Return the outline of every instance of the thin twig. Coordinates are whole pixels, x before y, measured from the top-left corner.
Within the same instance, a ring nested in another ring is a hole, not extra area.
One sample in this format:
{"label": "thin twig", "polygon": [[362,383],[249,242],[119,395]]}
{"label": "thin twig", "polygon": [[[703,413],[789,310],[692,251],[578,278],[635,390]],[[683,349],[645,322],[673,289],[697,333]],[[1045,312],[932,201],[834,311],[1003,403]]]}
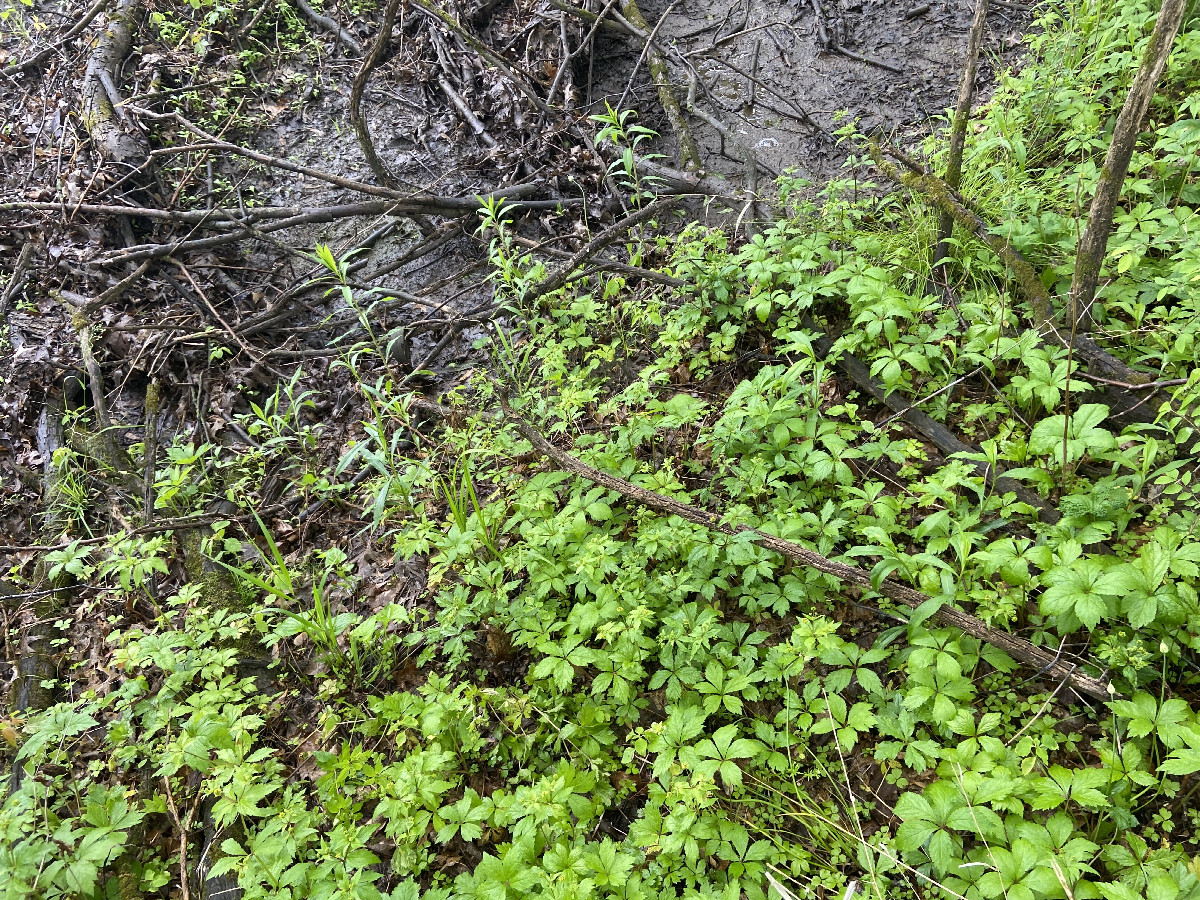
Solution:
{"label": "thin twig", "polygon": [[106,7],[111,0],[98,0],[69,31],[58,41],[51,45],[46,47],[27,60],[9,65],[0,72],[3,76],[11,76],[38,67],[51,56],[62,49],[83,31]]}

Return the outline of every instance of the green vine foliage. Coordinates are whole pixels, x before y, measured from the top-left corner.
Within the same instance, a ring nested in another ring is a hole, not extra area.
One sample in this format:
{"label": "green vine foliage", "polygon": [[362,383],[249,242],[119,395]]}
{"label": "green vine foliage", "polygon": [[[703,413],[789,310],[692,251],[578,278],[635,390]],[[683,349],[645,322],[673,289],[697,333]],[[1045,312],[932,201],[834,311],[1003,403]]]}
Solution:
{"label": "green vine foliage", "polygon": [[[781,183],[788,216],[738,247],[724,231],[692,226],[677,240],[635,236],[642,262],[687,282],[681,296],[605,274],[576,280],[485,341],[495,365],[456,395],[457,422],[411,451],[407,405],[385,380],[361,383],[369,419],[336,474],[368,468],[360,499],[372,541],[429,565],[428,605],[350,616],[333,605],[355,578],[340,549],[306,560],[285,558],[272,539],[258,569],[226,522],[206,544],[253,602],[240,611],[211,606],[193,585],[163,601],[155,627],[110,631],[116,667],[106,684],[19,724],[15,787],[0,809],[0,889],[14,897],[105,897],[130,884],[147,897],[178,889],[178,849],[131,840],[133,831],[201,809],[219,835],[213,873],[236,876],[247,898],[721,898],[808,897],[1192,900],[1200,897],[1199,781],[1200,538],[1194,492],[1200,280],[1200,25],[1193,15],[1182,31],[1130,171],[1096,311],[1098,339],[1132,364],[1176,384],[1154,401],[1157,421],[1119,430],[1071,355],[1043,348],[999,258],[964,234],[954,237],[951,301],[925,293],[936,217],[916,199],[882,190],[859,165],[817,193],[793,178]],[[1088,0],[1044,12],[1020,73],[1008,75],[969,133],[963,190],[1060,296],[1070,281],[1074,247],[1111,124],[1156,15],[1152,3]],[[750,542],[651,512],[540,462],[492,410],[500,399],[595,468],[796,542],[910,585],[1112,678],[1112,702],[1086,702],[977,639],[781,559]],[[1028,484],[1062,513],[1053,524],[985,481],[970,459],[944,458],[837,378],[838,357],[858,354],[876,379],[981,447],[977,458]],[[245,504],[263,457],[226,460],[214,447],[175,446],[158,476],[159,505],[178,514],[221,495]],[[75,544],[47,560],[82,579],[132,594],[146,573],[165,568],[166,544],[122,538],[101,546]],[[302,459],[315,435],[288,426],[306,399],[294,384],[251,422],[269,454]],[[543,271],[513,256],[502,212],[486,217],[503,295],[520,298]],[[245,641],[275,647],[278,693],[265,692],[238,664]],[[319,666],[305,675],[284,646],[302,632],[315,646]],[[334,478],[301,468],[314,496],[332,496]],[[813,322],[836,338],[831,353],[818,352]],[[345,365],[363,373],[371,350],[358,348]],[[926,147],[936,169],[942,143]]]}

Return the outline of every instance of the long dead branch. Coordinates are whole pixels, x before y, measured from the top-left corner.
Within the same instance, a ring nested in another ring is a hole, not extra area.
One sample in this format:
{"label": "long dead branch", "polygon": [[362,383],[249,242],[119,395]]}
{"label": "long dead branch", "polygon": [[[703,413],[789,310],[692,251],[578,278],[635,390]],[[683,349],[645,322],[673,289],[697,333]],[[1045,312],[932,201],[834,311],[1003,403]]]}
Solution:
{"label": "long dead branch", "polygon": [[521,298],[521,303],[530,303],[542,296],[563,287],[570,280],[574,270],[585,263],[610,244],[627,236],[632,227],[648,220],[661,213],[669,210],[680,202],[682,196],[678,195],[659,199],[655,201],[607,228],[577,252],[556,272],[538,284],[531,287]]}
{"label": "long dead branch", "polygon": [[[892,600],[914,609],[930,601],[930,596],[887,578],[876,587],[872,586],[870,573],[866,570],[830,559],[790,541],[744,525],[729,526],[713,513],[633,484],[626,480],[601,471],[552,445],[531,425],[505,408],[504,419],[537,451],[565,470],[665,515],[677,517],[728,536],[750,533],[755,544],[845,583],[877,592]],[[1112,699],[1109,683],[1079,671],[1078,664],[1071,664],[1017,636],[988,626],[982,620],[952,606],[942,605],[936,612],[936,619],[1000,649],[1050,678],[1065,681],[1076,691],[1103,700]],[[435,403],[416,397],[410,399],[411,406],[443,418],[453,415],[451,411]]]}
{"label": "long dead branch", "polygon": [[[978,69],[978,60],[988,9],[988,0],[976,0],[975,14],[970,33],[965,64],[960,83],[956,107],[953,121],[945,181],[952,188],[956,190],[960,187],[962,160],[968,122],[971,112],[975,81]],[[945,257],[948,251],[948,241],[952,234],[954,219],[951,214],[943,210],[939,220],[937,241],[934,253],[934,262]]]}
{"label": "long dead branch", "polygon": [[358,141],[369,166],[382,186],[395,187],[395,180],[376,151],[367,122],[361,111],[361,98],[370,75],[381,59],[391,39],[391,34],[399,0],[388,0],[385,6],[379,31],[353,80],[350,93],[348,111]]}
{"label": "long dead branch", "polygon": [[68,32],[56,42],[44,48],[26,60],[12,64],[0,71],[5,76],[12,76],[21,72],[36,69],[52,56],[64,48],[92,23],[97,16],[108,6],[110,0],[97,0]]}
{"label": "long dead branch", "polygon": [[1137,384],[1153,380],[1146,373],[1138,372],[1102,348],[1086,335],[1065,333],[1058,327],[1053,299],[1038,275],[1021,253],[1005,240],[992,233],[989,225],[978,214],[971,210],[954,189],[896,148],[888,148],[887,153],[905,164],[903,172],[885,160],[879,147],[873,144],[869,151],[877,167],[885,176],[919,194],[939,209],[952,215],[954,221],[999,256],[1013,274],[1021,290],[1033,308],[1034,324],[1043,337],[1055,341],[1062,347],[1071,348],[1086,361],[1093,374],[1116,381]]}
{"label": "long dead branch", "polygon": [[[881,383],[871,376],[869,368],[853,354],[842,352],[837,361],[836,366],[863,391],[890,409],[932,443],[946,457],[962,454],[974,454],[976,450],[966,444],[947,428],[917,408],[897,392],[887,392]],[[969,461],[990,486],[1003,493],[1013,493],[1019,501],[1036,509],[1040,521],[1053,524],[1061,519],[1061,514],[1033,491],[1010,478],[1005,477],[989,464],[973,460]],[[822,354],[829,355],[833,342],[829,337],[821,335],[812,342]],[[806,323],[806,327],[817,330],[815,324]]]}
{"label": "long dead branch", "polygon": [[[699,170],[701,166],[699,149],[691,133],[672,84],[666,62],[655,46],[654,39],[658,26],[652,30],[641,11],[636,0],[626,0],[622,5],[622,12],[629,22],[648,35],[643,47],[652,80],[657,89],[659,102],[677,139],[681,167],[685,170]],[[665,13],[659,24],[667,17]]]}
{"label": "long dead branch", "polygon": [[520,76],[514,67],[458,22],[447,12],[429,0],[414,0],[415,5],[440,22],[445,27],[456,35],[483,59],[504,73],[507,77],[533,104],[541,112],[546,115],[552,115],[552,110],[544,100],[538,96],[526,79]]}
{"label": "long dead branch", "polygon": [[338,40],[342,44],[356,56],[362,56],[363,48],[353,36],[335,20],[318,12],[305,0],[295,0],[296,4],[305,17],[326,31],[334,35]]}

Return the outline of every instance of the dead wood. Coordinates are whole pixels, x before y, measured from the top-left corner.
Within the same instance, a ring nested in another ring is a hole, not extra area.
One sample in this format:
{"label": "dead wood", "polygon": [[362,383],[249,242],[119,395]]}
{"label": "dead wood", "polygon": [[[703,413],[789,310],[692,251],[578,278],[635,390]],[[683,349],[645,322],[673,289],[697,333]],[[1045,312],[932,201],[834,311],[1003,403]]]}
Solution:
{"label": "dead wood", "polygon": [[[688,283],[683,280],[657,271],[634,266],[614,260],[593,258],[586,264],[591,268],[579,274],[586,275],[592,270],[608,271],[629,277],[666,285],[670,287],[682,287]],[[513,235],[514,242],[529,248],[536,253],[541,253],[558,259],[569,260],[574,256],[569,252],[549,247],[543,242],[536,242],[518,235]]]}
{"label": "dead wood", "polygon": [[422,10],[452,33],[456,35],[485,61],[503,72],[506,76],[533,104],[539,111],[546,115],[552,115],[553,111],[531,86],[528,79],[520,75],[514,67],[458,22],[448,13],[430,0],[413,0],[416,6]]}
{"label": "dead wood", "polygon": [[[978,450],[965,443],[946,427],[918,409],[898,392],[887,392],[881,383],[871,376],[869,368],[853,354],[842,351],[835,364],[859,389],[887,407],[929,441],[947,458],[960,454],[977,454]],[[1002,493],[1013,493],[1019,501],[1033,508],[1042,522],[1053,524],[1061,520],[1061,514],[1033,491],[1012,479],[1004,477],[1002,472],[983,462],[968,458],[967,462],[985,479],[985,483]],[[825,357],[832,351],[833,339],[818,333],[813,344]],[[806,323],[807,327],[817,332],[815,324]]]}
{"label": "dead wood", "polygon": [[156,378],[147,385],[144,404],[144,417],[143,504],[143,525],[150,528],[153,524],[156,495],[155,486],[156,463],[158,438],[157,433],[158,420],[161,404],[161,386]]}
{"label": "dead wood", "polygon": [[[962,162],[968,123],[970,116],[978,67],[978,60],[987,14],[988,0],[976,0],[975,14],[969,37],[965,63],[959,87],[959,91],[952,126],[945,182],[952,190],[957,190],[961,184]],[[934,252],[934,263],[946,257],[948,250],[948,241],[953,232],[954,217],[943,209],[939,218],[937,239]]]}
{"label": "dead wood", "polygon": [[839,45],[830,34],[826,26],[824,13],[819,0],[809,0],[816,18],[818,43],[823,50],[841,55],[847,58],[877,67],[896,74],[904,74],[903,70],[891,64],[849,50]]}
{"label": "dead wood", "polygon": [[[57,674],[57,661],[51,643],[56,635],[54,623],[68,600],[74,580],[66,571],[60,571],[50,576],[51,567],[44,557],[37,564],[33,580],[37,595],[32,603],[23,605],[16,613],[17,647],[16,671],[7,707],[14,712],[36,713],[49,707],[54,700],[53,681]],[[48,396],[43,407],[38,432],[38,449],[44,460],[42,533],[48,538],[58,537],[64,533],[63,503],[65,480],[55,452],[65,445],[62,422],[65,410],[62,392],[56,391]],[[25,772],[18,761],[13,767],[10,789],[16,791]]]}
{"label": "dead wood", "polygon": [[103,463],[118,472],[126,471],[129,466],[121,464],[124,453],[117,440],[112,421],[109,415],[104,382],[99,366],[91,347],[91,326],[86,316],[76,312],[73,317],[78,336],[81,354],[88,377],[91,397],[104,456]]}
{"label": "dead wood", "polygon": [[[1139,69],[1117,119],[1090,208],[1087,224],[1078,246],[1068,311],[1070,328],[1076,337],[1089,329],[1093,304],[1116,208],[1134,149],[1158,82],[1166,67],[1170,50],[1183,19],[1188,4],[1187,0],[1164,0]],[[1100,372],[1117,380],[1134,380]]]}
{"label": "dead wood", "polygon": [[56,53],[61,51],[89,26],[108,5],[111,0],[98,0],[84,14],[68,32],[56,42],[44,48],[28,59],[10,65],[0,70],[0,74],[10,77],[19,73],[37,69]]}
{"label": "dead wood", "polygon": [[393,188],[399,186],[377,153],[366,120],[361,111],[361,99],[371,73],[382,58],[384,51],[391,39],[391,34],[399,0],[387,0],[378,33],[352,82],[348,106],[348,113],[359,144],[371,170],[381,185]]}
{"label": "dead wood", "polygon": [[1071,349],[1086,361],[1092,374],[1116,381],[1136,384],[1152,381],[1151,377],[1134,369],[1102,348],[1086,335],[1065,333],[1059,328],[1053,299],[1038,275],[1020,253],[1005,240],[992,233],[991,226],[970,209],[956,191],[898,149],[890,147],[885,152],[904,163],[905,172],[885,161],[878,145],[872,145],[870,152],[880,172],[896,183],[909,188],[939,209],[951,214],[957,224],[987,246],[1005,262],[1033,310],[1034,325],[1045,340],[1051,340],[1063,347]]}
{"label": "dead wood", "polygon": [[675,135],[678,146],[681,167],[686,171],[695,171],[701,168],[700,153],[683,113],[670,78],[666,62],[655,46],[653,40],[657,27],[652,32],[636,0],[623,0],[622,12],[632,25],[647,35],[644,48],[652,81],[657,89],[659,102]]}
{"label": "dead wood", "polygon": [[[627,480],[602,472],[552,445],[531,425],[505,408],[503,419],[538,451],[563,469],[664,515],[675,516],[715,532],[731,536],[747,533],[753,543],[809,568],[830,576],[840,582],[877,593],[914,610],[929,602],[929,596],[893,580],[885,579],[876,587],[872,586],[870,573],[866,570],[830,559],[792,542],[744,525],[729,526],[716,514],[633,484]],[[949,605],[941,605],[935,613],[937,619],[1001,650],[1050,678],[1065,681],[1076,691],[1106,701],[1113,698],[1109,682],[1079,671],[1079,664],[1070,664],[1018,636],[992,628],[976,617]],[[422,398],[412,397],[410,406],[442,418],[453,417],[453,411]]]}
{"label": "dead wood", "polygon": [[121,101],[115,81],[117,71],[132,47],[132,38],[139,25],[144,9],[140,0],[116,0],[116,6],[108,16],[106,27],[89,59],[80,90],[80,112],[83,123],[97,150],[104,158],[129,170],[140,170],[147,161],[149,149],[144,139],[134,128],[124,112],[119,112]]}
{"label": "dead wood", "polygon": [[311,7],[307,0],[294,0],[297,6],[306,18],[324,30],[334,35],[338,41],[356,56],[362,56],[363,52],[362,46],[348,31],[332,18],[323,15]]}
{"label": "dead wood", "polygon": [[196,149],[213,149],[235,154],[277,168],[314,178],[339,187],[370,195],[398,199],[410,198],[421,193],[420,189],[414,187],[403,189],[374,185],[315,169],[228,142],[206,132],[178,113],[156,113],[151,110],[130,105],[131,110],[150,119],[173,121],[202,140],[206,146],[202,148],[192,145],[179,145],[161,152],[190,152]]}
{"label": "dead wood", "polygon": [[[201,213],[217,222],[222,211],[226,214],[225,221],[234,227],[231,231],[203,238],[183,239],[171,243],[135,245],[123,250],[109,251],[98,256],[95,261],[103,266],[172,256],[181,252],[213,249],[251,237],[262,239],[271,233],[309,224],[319,224],[354,216],[386,215],[403,216],[417,214],[458,214],[475,211],[481,207],[481,198],[428,198],[423,201],[344,205],[340,207],[319,208],[278,219],[271,218],[255,227],[247,221],[233,219],[231,212],[214,210]],[[518,201],[508,204],[508,208],[555,208],[582,203],[580,199],[568,198],[554,201]],[[502,191],[503,200],[515,195],[512,191]],[[525,188],[532,191],[535,186],[530,185]]]}
{"label": "dead wood", "polygon": [[[742,193],[740,189],[717,176],[707,175],[703,172],[687,172],[671,167],[666,166],[654,160],[635,155],[634,164],[640,177],[647,179],[656,193],[704,195],[727,199],[736,199]],[[616,159],[619,155],[614,146],[606,142],[597,146],[597,151],[607,158]]]}
{"label": "dead wood", "polygon": [[656,216],[669,210],[680,202],[680,196],[672,196],[659,199],[638,210],[604,230],[568,259],[560,269],[541,282],[529,288],[521,297],[519,302],[523,305],[532,303],[542,296],[557,290],[567,284],[576,269],[587,262],[609,245],[628,236],[629,229]]}
{"label": "dead wood", "polygon": [[4,319],[10,304],[23,290],[27,279],[29,266],[34,248],[34,240],[27,240],[23,245],[12,272],[0,295],[0,320]]}
{"label": "dead wood", "polygon": [[475,134],[479,138],[491,149],[497,149],[500,145],[491,135],[463,97],[450,83],[444,75],[440,75],[437,80],[439,87],[459,112]]}

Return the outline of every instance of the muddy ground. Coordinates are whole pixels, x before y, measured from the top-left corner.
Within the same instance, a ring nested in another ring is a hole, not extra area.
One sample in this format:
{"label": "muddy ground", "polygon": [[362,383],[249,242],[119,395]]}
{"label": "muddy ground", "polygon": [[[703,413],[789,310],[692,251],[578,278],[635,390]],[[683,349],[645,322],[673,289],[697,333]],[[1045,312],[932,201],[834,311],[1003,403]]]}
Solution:
{"label": "muddy ground", "polygon": [[[369,312],[370,327],[388,337],[389,367],[409,387],[446,388],[476,363],[471,346],[496,319],[472,197],[506,190],[526,204],[513,218],[515,229],[554,265],[629,211],[628,198],[606,171],[589,116],[619,104],[660,135],[646,150],[680,171],[680,139],[648,74],[651,54],[663,59],[699,151],[702,172],[672,171],[662,189],[719,195],[717,204],[689,204],[693,216],[728,217],[747,228],[748,188],[769,199],[773,174],[790,170],[818,184],[837,174],[851,148],[834,137],[841,111],[901,142],[916,140],[955,99],[974,4],[968,0],[788,0],[646,0],[642,11],[649,33],[629,24],[627,3],[508,0],[443,6],[396,0],[394,30],[367,67],[386,10],[370,4],[331,3],[311,15],[284,2],[235,6],[118,0],[105,4],[0,0],[0,108],[0,418],[0,561],[19,579],[33,579],[37,548],[132,524],[104,518],[132,488],[97,481],[82,487],[78,515],[64,527],[41,519],[50,456],[68,440],[54,424],[64,411],[110,422],[120,448],[143,440],[147,386],[159,383],[164,400],[155,418],[161,447],[175,436],[236,446],[247,438],[235,418],[302,366],[327,433],[330,463],[360,420],[344,370],[330,369],[341,350],[363,336],[356,313],[306,254],[324,242],[340,257],[355,250],[350,280]],[[990,12],[978,85],[983,100],[997,67],[1015,64],[1029,12],[1008,2]],[[351,115],[355,78],[363,84],[360,109],[379,163],[370,166]],[[275,498],[296,513],[309,505],[283,488]],[[617,268],[628,263],[613,252],[595,264]],[[17,652],[11,639],[5,649],[9,682]],[[127,25],[127,41],[114,46],[114,23]],[[624,270],[635,287],[642,272]]]}

